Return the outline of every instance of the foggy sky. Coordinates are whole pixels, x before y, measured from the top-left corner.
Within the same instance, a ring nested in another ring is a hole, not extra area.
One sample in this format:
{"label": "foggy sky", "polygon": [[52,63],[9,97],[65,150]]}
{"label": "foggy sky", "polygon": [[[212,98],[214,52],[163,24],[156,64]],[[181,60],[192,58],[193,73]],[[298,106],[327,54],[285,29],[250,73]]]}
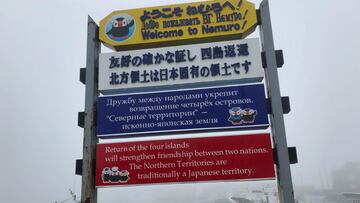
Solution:
{"label": "foggy sky", "polygon": [[[29,0],[25,1],[15,0],[3,2],[0,8],[0,91],[1,95],[0,110],[0,201],[16,203],[27,202],[46,203],[64,200],[69,197],[68,188],[80,195],[81,176],[74,176],[75,159],[82,158],[82,143],[83,129],[77,127],[77,112],[84,109],[84,86],[78,81],[80,68],[85,66],[87,14],[97,22],[114,10],[137,8],[178,3],[193,2],[182,0],[162,0],[110,1]],[[359,78],[360,17],[356,12],[360,2],[356,0],[339,1],[331,0],[306,0],[300,1],[278,0],[270,0],[270,8],[276,49],[283,49],[285,64],[279,71],[280,83],[282,95],[291,97],[291,113],[285,116],[288,145],[297,147],[299,163],[291,166],[294,184],[301,185],[314,185],[320,188],[331,187],[330,172],[349,161],[360,161],[359,154],[360,131],[359,126],[360,101]],[[180,203],[190,199],[179,199],[179,191],[185,192],[191,198],[213,197],[209,202],[216,202],[217,194],[220,199],[232,192],[236,193],[240,183],[210,183],[212,184],[158,186],[106,189],[99,190],[99,202],[120,202],[121,198],[138,198],[138,202],[144,199],[148,202],[159,202],[153,196],[160,198],[160,193],[175,195]],[[170,195],[164,195],[161,200],[174,198]],[[253,1],[258,8],[260,0]],[[255,32],[251,37],[257,37],[259,33]]]}

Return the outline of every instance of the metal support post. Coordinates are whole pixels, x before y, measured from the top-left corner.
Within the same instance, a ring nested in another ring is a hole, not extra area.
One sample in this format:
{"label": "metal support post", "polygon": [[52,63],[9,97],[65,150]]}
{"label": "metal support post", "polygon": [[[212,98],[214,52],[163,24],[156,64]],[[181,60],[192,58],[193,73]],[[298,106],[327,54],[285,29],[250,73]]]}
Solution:
{"label": "metal support post", "polygon": [[98,139],[96,138],[95,125],[96,117],[95,113],[98,95],[98,84],[97,80],[98,72],[98,59],[100,51],[100,42],[98,38],[98,26],[89,15],[88,18],[87,48],[86,65],[86,76],[85,99],[84,139],[83,144],[83,163],[82,180],[81,203],[97,203],[97,191],[95,187],[95,162],[96,152],[95,150]]}
{"label": "metal support post", "polygon": [[294,197],[288,150],[284,122],[283,113],[280,90],[278,77],[276,56],[274,46],[271,23],[270,17],[269,0],[263,0],[260,6],[260,15],[261,19],[260,32],[263,52],[265,52],[267,67],[265,71],[268,95],[271,101],[272,114],[270,114],[271,128],[276,150],[276,156],[278,161],[277,168],[277,172],[280,203],[294,203],[295,201]]}

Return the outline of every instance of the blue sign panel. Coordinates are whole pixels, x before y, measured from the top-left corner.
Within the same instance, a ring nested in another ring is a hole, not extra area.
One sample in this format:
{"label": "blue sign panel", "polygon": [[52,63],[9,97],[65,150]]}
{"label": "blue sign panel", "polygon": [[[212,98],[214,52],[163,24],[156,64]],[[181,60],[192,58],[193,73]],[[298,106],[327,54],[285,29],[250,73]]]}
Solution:
{"label": "blue sign panel", "polygon": [[164,92],[149,93],[143,94],[130,94],[124,95],[99,97],[97,117],[97,136],[103,138],[117,136],[130,136],[150,134],[178,133],[179,132],[193,133],[195,131],[212,131],[228,129],[229,130],[255,128],[265,128],[269,126],[264,87],[263,83],[254,85],[240,86],[232,86]]}

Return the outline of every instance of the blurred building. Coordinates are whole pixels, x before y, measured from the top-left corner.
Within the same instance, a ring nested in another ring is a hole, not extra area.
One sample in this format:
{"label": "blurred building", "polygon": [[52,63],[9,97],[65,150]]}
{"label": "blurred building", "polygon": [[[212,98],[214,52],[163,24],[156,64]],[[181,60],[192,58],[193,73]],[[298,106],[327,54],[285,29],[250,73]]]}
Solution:
{"label": "blurred building", "polygon": [[296,186],[295,189],[296,198],[298,203],[360,203],[360,162],[348,162],[343,167],[333,170],[331,175],[332,187],[327,189],[317,189],[313,186]]}
{"label": "blurred building", "polygon": [[343,193],[342,195],[345,197],[348,202],[355,203],[360,203],[360,193]]}
{"label": "blurred building", "polygon": [[333,186],[333,190],[340,193],[340,194],[344,192],[360,193],[360,163],[358,162],[350,162],[346,164],[343,167],[333,171],[332,176]]}

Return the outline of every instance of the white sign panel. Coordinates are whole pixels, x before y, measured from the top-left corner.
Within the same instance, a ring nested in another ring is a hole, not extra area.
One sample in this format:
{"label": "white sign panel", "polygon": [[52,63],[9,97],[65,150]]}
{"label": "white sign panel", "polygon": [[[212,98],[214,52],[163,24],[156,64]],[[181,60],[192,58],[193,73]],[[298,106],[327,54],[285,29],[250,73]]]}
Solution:
{"label": "white sign panel", "polygon": [[252,82],[261,81],[264,76],[264,72],[262,67],[259,40],[257,37],[251,39],[239,40],[211,43],[198,44],[149,49],[107,53],[100,54],[99,65],[99,89],[103,94],[121,92],[144,91],[172,89],[191,87],[199,87],[246,82]]}

